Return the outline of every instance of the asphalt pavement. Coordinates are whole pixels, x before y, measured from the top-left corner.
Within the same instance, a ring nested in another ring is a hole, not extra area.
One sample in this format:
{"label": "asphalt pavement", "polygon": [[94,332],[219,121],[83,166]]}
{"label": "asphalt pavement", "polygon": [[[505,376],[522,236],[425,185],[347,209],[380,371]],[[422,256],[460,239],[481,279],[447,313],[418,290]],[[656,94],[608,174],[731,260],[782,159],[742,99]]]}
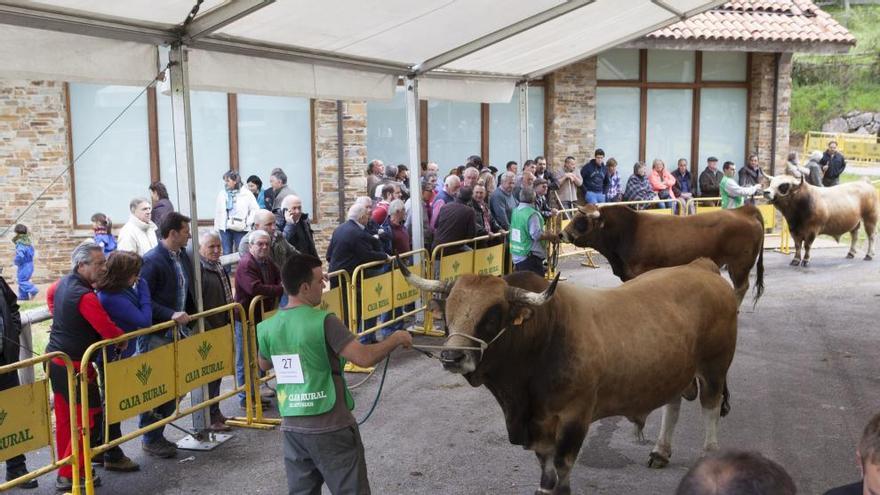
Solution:
{"label": "asphalt pavement", "polygon": [[[722,447],[757,450],[785,466],[803,494],[821,494],[828,488],[857,480],[855,446],[865,422],[880,409],[880,361],[876,358],[880,288],[880,261],[845,260],[846,247],[815,250],[809,269],[788,267],[789,256],[766,251],[766,292],[754,311],[747,300],[740,315],[738,347],[729,376],[732,412],[720,423],[719,440]],[[539,470],[534,454],[508,443],[501,410],[486,388],[471,388],[462,377],[445,372],[437,362],[413,351],[398,351],[393,354],[381,400],[373,416],[362,427],[372,491],[377,494],[532,494],[539,484]],[[210,452],[180,452],[176,461],[145,458],[136,439],[122,446],[127,454],[142,464],[142,471],[125,475],[98,471],[105,483],[98,493],[135,495],[172,494],[286,494],[279,432],[237,429],[232,440]],[[636,443],[628,420],[613,417],[593,424],[571,476],[574,493],[621,494],[672,494],[684,473],[701,455],[703,428],[698,403],[685,402],[675,436],[670,466],[659,471],[645,467],[659,428],[660,410],[650,415],[645,430],[649,443]],[[582,268],[577,259],[566,260],[561,264],[568,283],[592,287],[612,287],[620,284],[599,256],[600,269]],[[380,370],[365,384],[354,391],[357,418],[369,409],[378,388]],[[53,493],[54,473],[41,478],[39,490],[18,493]],[[225,415],[242,414],[233,400],[222,404]],[[45,451],[28,458],[31,466],[47,460]],[[359,381],[364,375],[348,375],[349,384]],[[173,441],[184,434],[173,430],[167,433]],[[134,428],[131,420],[122,429]]]}

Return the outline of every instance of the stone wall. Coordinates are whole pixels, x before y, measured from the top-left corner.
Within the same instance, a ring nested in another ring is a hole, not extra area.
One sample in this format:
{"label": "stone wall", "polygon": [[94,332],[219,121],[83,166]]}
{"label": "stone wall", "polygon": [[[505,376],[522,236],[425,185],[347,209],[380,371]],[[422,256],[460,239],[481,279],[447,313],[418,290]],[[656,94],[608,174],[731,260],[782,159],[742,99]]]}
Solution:
{"label": "stone wall", "polygon": [[366,135],[367,115],[365,102],[343,102],[344,179],[345,203],[340,206],[338,193],[339,187],[337,125],[337,102],[333,100],[316,100],[314,104],[315,112],[314,118],[315,140],[314,147],[316,170],[316,192],[317,199],[314,225],[316,237],[316,246],[319,254],[323,258],[333,230],[339,224],[340,212],[343,218],[357,196],[364,195],[366,188]]}
{"label": "stone wall", "polygon": [[595,144],[596,116],[596,75],[597,59],[593,57],[563,68],[545,77],[546,90],[545,109],[545,146],[548,162],[554,171],[561,170],[565,157],[570,155],[575,157],[578,163],[584,163],[592,154]]}
{"label": "stone wall", "polygon": [[[18,221],[29,227],[36,251],[35,273],[32,279],[36,284],[50,281],[69,268],[69,252],[82,239],[71,228],[72,212],[69,175],[65,174],[52,186],[52,181],[68,167],[67,129],[64,85],[59,82],[31,81],[0,81],[0,196],[2,203],[0,210],[0,233],[13,225],[16,219],[44,189],[49,188],[44,196]],[[13,235],[11,227],[9,233],[0,238],[0,265],[4,278],[12,284],[15,279]]]}
{"label": "stone wall", "polygon": [[[771,172],[773,131],[773,117],[774,113],[773,100],[775,81],[775,53],[753,53],[750,78],[751,86],[751,98],[749,102],[749,134],[748,149],[758,154],[760,164],[767,172]],[[786,161],[789,150],[791,79],[791,54],[782,54],[780,58],[778,105],[779,110],[776,126],[776,171],[780,172]],[[743,166],[741,162],[736,166]]]}

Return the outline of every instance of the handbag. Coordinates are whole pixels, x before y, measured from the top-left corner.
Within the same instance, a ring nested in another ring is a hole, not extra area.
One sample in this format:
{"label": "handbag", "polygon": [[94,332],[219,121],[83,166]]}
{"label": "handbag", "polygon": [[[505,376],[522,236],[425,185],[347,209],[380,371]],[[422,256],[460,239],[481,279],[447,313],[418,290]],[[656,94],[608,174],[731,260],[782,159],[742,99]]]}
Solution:
{"label": "handbag", "polygon": [[226,225],[226,229],[229,230],[239,232],[245,231],[247,228],[246,219],[238,217],[227,217]]}

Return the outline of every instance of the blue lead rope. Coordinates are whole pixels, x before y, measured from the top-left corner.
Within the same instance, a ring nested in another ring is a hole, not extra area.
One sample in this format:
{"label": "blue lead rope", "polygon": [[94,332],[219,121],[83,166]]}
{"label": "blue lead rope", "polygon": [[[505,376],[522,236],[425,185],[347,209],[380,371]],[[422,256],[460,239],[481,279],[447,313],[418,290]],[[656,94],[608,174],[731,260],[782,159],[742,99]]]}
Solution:
{"label": "blue lead rope", "polygon": [[390,353],[386,358],[379,387],[374,400],[371,407],[367,413],[362,419],[357,422],[358,426],[362,425],[370,418],[372,414],[375,410],[379,401],[383,388],[385,381],[386,376],[389,365],[390,357]]}

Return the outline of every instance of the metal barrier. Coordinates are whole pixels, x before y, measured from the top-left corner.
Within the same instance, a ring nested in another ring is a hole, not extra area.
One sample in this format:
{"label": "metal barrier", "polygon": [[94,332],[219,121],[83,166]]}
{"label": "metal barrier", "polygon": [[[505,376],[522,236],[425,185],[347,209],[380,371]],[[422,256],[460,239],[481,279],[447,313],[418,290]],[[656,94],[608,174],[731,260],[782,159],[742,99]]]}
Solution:
{"label": "metal barrier", "polygon": [[[105,393],[104,426],[104,444],[91,446],[89,421],[82,421],[83,463],[88,467],[93,456],[192,413],[220,402],[242,391],[250,391],[248,382],[237,384],[232,390],[181,410],[181,400],[190,390],[230,375],[234,375],[235,363],[234,355],[235,343],[233,328],[236,312],[244,323],[246,316],[240,304],[232,303],[192,315],[192,321],[227,312],[229,324],[221,327],[193,334],[185,338],[180,338],[177,323],[170,321],[132,332],[114,339],[103,340],[92,345],[85,351],[81,363],[91,363],[99,352],[104,362],[102,375]],[[174,414],[108,442],[110,425],[173,401],[175,405]],[[149,351],[111,362],[108,348],[117,344],[172,329],[172,341]],[[89,373],[79,373],[82,418],[88,418]],[[92,469],[85,469],[85,490],[87,495],[94,494]]]}
{"label": "metal barrier", "polygon": [[838,142],[838,149],[846,158],[848,164],[869,166],[880,163],[880,142],[876,135],[866,135],[846,133],[810,132],[805,136],[804,147],[804,154],[806,155],[815,150],[823,151],[827,149],[828,142],[832,140]]}
{"label": "metal barrier", "polygon": [[[233,417],[227,424],[234,426],[262,429],[271,429],[281,424],[281,420],[277,418],[266,418],[264,414],[260,393],[261,385],[275,378],[274,373],[270,372],[261,377],[258,362],[259,353],[256,332],[257,321],[256,314],[259,305],[262,322],[271,317],[278,311],[278,301],[260,295],[251,300],[248,310],[248,319],[242,326],[242,343],[240,352],[244,354],[245,383],[247,384],[245,401],[246,407],[246,417]],[[274,304],[274,309],[267,309],[265,304],[268,300]]]}
{"label": "metal barrier", "polygon": [[[80,457],[76,405],[75,400],[70,400],[68,413],[70,418],[71,454],[61,459],[57,458],[53,432],[52,411],[49,404],[49,380],[45,379],[0,391],[0,461],[5,461],[15,456],[49,446],[51,463],[18,478],[0,483],[0,492],[9,489],[53,471],[65,465],[71,465],[74,473],[78,473],[83,461]],[[68,397],[76,397],[75,373],[72,361],[64,352],[52,352],[0,367],[0,374],[11,373],[37,365],[43,365],[56,358],[63,361],[67,377]],[[79,475],[74,475],[72,489],[73,495],[79,495],[81,491]]]}
{"label": "metal barrier", "polygon": [[[442,244],[435,246],[432,251],[429,266],[431,272],[430,276],[444,281],[453,280],[464,274],[482,274],[500,276],[512,271],[512,258],[506,249],[508,237],[506,230],[498,233],[486,235],[470,239]],[[423,333],[432,336],[445,336],[445,333],[433,330],[433,316],[431,311],[426,311]],[[447,249],[465,246],[466,250],[450,254],[443,254]],[[499,240],[498,244],[480,246],[481,243]]]}

